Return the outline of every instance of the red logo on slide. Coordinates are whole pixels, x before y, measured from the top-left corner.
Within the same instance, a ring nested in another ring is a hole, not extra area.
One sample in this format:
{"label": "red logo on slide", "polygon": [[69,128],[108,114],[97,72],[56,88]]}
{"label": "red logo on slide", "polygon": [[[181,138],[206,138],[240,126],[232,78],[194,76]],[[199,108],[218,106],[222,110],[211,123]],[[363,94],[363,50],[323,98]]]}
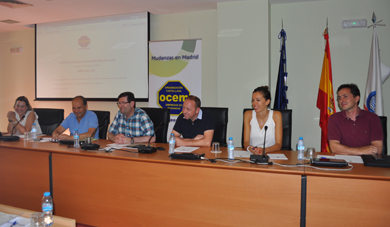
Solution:
{"label": "red logo on slide", "polygon": [[78,44],[82,47],[87,47],[89,45],[90,41],[90,40],[87,36],[83,36],[78,40]]}

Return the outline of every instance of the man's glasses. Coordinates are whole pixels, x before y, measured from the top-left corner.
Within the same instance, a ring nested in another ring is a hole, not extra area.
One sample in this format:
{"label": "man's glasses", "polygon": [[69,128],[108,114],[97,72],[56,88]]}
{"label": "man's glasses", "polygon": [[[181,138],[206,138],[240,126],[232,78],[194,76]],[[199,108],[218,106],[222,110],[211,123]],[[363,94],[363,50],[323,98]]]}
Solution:
{"label": "man's glasses", "polygon": [[119,106],[121,105],[125,105],[130,102],[121,102],[123,103],[117,102],[118,107]]}

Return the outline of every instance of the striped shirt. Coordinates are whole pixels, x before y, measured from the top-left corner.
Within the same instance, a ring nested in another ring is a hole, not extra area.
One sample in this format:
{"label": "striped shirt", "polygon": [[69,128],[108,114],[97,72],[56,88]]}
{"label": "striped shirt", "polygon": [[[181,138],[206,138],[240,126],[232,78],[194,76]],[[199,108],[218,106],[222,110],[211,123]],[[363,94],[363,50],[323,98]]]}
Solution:
{"label": "striped shirt", "polygon": [[154,134],[154,127],[153,123],[148,116],[143,110],[136,107],[134,114],[130,118],[126,119],[126,115],[125,117],[119,110],[109,128],[109,132],[115,135],[119,134],[123,134],[127,137],[132,138],[134,137],[151,136]]}

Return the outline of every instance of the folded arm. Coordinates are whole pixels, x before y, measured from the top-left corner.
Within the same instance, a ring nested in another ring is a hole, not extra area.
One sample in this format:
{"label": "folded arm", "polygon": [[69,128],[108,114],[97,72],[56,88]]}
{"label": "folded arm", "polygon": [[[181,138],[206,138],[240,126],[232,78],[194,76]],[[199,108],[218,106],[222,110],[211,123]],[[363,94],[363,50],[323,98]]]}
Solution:
{"label": "folded arm", "polygon": [[[116,135],[112,133],[108,133],[108,139],[111,141],[116,143],[117,144],[131,144],[131,138],[129,137],[127,137],[123,134],[118,134]],[[148,142],[151,136],[143,136],[141,137],[133,137],[134,141],[134,143],[137,143]],[[151,142],[155,142],[155,137],[154,137],[149,141]]]}
{"label": "folded arm", "polygon": [[191,138],[183,138],[179,137],[182,136],[177,131],[173,130],[172,129],[172,133],[174,133],[176,141],[176,145],[179,146],[210,146],[213,138],[214,130],[208,130],[204,131],[204,135],[198,135],[194,138],[190,139]]}
{"label": "folded arm", "polygon": [[335,140],[330,140],[329,143],[332,152],[337,154],[350,155],[354,155],[373,154],[379,154],[382,152],[383,142],[384,141],[373,141],[372,140],[371,145],[360,147],[349,147],[341,144],[339,141]]}

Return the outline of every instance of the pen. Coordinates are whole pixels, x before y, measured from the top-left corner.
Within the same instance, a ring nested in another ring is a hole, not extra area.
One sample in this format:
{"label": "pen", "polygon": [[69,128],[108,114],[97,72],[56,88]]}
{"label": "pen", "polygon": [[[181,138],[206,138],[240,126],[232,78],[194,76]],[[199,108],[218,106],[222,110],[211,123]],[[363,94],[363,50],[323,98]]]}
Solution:
{"label": "pen", "polygon": [[9,227],[12,227],[16,225],[17,223],[17,221],[14,221],[12,225]]}

